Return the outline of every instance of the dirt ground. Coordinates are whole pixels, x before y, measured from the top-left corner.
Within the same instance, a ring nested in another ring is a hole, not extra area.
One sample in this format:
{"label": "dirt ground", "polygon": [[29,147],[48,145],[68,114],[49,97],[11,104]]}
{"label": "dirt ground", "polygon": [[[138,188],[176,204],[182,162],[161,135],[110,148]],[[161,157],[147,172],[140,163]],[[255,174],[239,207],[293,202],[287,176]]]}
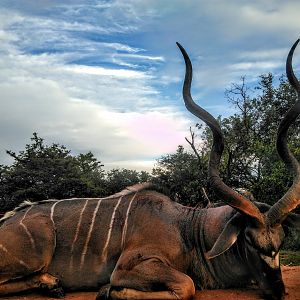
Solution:
{"label": "dirt ground", "polygon": [[[255,300],[262,299],[258,290],[254,289],[230,289],[226,290],[210,290],[198,291],[195,296],[193,300],[205,300],[209,299],[230,300],[236,299],[241,300]],[[286,286],[287,294],[284,300],[300,300],[300,266],[293,266],[291,267],[285,266],[282,267],[284,281]],[[65,300],[94,300],[97,293],[93,292],[78,292],[76,293],[68,293],[65,298]],[[44,300],[53,300],[53,298],[49,298],[35,293],[30,293],[30,294],[14,296],[4,297],[0,300],[35,300],[39,299]]]}

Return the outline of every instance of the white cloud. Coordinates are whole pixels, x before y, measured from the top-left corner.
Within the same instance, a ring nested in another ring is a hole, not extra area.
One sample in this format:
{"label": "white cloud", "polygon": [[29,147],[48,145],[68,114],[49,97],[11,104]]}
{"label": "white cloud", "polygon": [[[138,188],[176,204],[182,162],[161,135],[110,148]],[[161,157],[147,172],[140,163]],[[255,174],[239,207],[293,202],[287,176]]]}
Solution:
{"label": "white cloud", "polygon": [[[91,151],[108,167],[133,167],[151,169],[150,165],[160,156],[175,150],[185,135],[186,123],[182,115],[171,108],[165,109],[159,103],[160,99],[158,90],[152,86],[152,80],[157,80],[151,72],[74,64],[65,65],[68,55],[59,53],[45,53],[38,55],[26,54],[19,49],[20,45],[24,45],[24,41],[20,40],[20,30],[6,31],[7,23],[3,25],[1,37],[6,43],[4,48],[2,43],[0,59],[0,104],[1,108],[0,131],[1,146],[0,161],[6,163],[8,158],[4,150],[9,149],[16,151],[23,149],[33,132],[37,131],[48,143],[57,142],[64,144],[75,153]],[[134,55],[144,50],[117,43],[103,43],[104,47],[126,52]],[[146,60],[163,61],[162,57],[144,55],[139,55],[138,60]],[[37,41],[42,45],[48,38]],[[22,32],[28,34],[26,27]],[[57,40],[60,36],[56,35],[53,39]]]}
{"label": "white cloud", "polygon": [[130,53],[135,53],[145,51],[145,50],[140,48],[130,47],[129,45],[125,45],[120,43],[113,43],[103,42],[102,45],[108,48],[110,48],[118,51],[122,51]]}
{"label": "white cloud", "polygon": [[[223,32],[223,36],[220,35],[221,38],[228,38],[235,39],[240,38],[253,37],[252,43],[253,42],[260,41],[262,35],[269,35],[266,40],[270,40],[270,34],[274,39],[276,36],[286,40],[288,38],[280,35],[289,33],[289,36],[296,36],[300,33],[298,32],[299,24],[298,12],[300,9],[300,3],[296,1],[262,1],[258,0],[254,1],[241,3],[240,1],[233,0],[231,1],[218,1],[218,6],[215,1],[210,2],[202,1],[199,2],[199,7],[204,4],[206,9],[212,20],[215,20],[219,31]],[[255,41],[255,36],[257,40]]]}
{"label": "white cloud", "polygon": [[263,60],[268,59],[273,59],[282,60],[283,56],[284,58],[286,54],[286,49],[284,48],[278,48],[276,49],[261,50],[245,51],[240,53],[239,56],[240,59]]}
{"label": "white cloud", "polygon": [[128,166],[130,160],[143,162],[153,160],[168,152],[175,150],[179,141],[184,139],[186,125],[178,113],[144,112],[128,112],[123,113],[111,111],[100,105],[81,100],[70,99],[65,90],[52,80],[32,79],[25,82],[0,84],[1,98],[1,107],[2,117],[0,121],[1,135],[2,159],[3,161],[3,149],[19,150],[28,140],[32,133],[36,131],[49,142],[61,142],[77,153],[91,150],[107,165],[116,166],[116,161],[121,164],[125,161]]}
{"label": "white cloud", "polygon": [[123,54],[119,54],[119,57],[135,59],[143,60],[147,60],[154,61],[163,62],[165,61],[164,57],[160,56],[153,56],[141,55],[133,54],[135,55]]}
{"label": "white cloud", "polygon": [[119,161],[115,161],[108,163],[105,164],[106,169],[110,170],[111,169],[121,168],[119,167],[122,166],[122,168],[134,170],[139,171],[148,171],[150,174],[156,162],[157,161],[153,159],[151,160],[136,160],[132,159],[132,160]]}
{"label": "white cloud", "polygon": [[71,66],[63,67],[66,71],[75,72],[75,73],[84,74],[94,75],[105,76],[110,76],[122,78],[138,79],[143,78],[147,78],[145,77],[151,78],[151,76],[145,74],[145,73],[137,71],[122,69],[112,69],[100,67],[93,67],[81,65],[73,65]]}
{"label": "white cloud", "polygon": [[[254,80],[263,72],[283,73],[286,55],[289,47],[299,35],[300,19],[297,15],[300,10],[300,1],[259,1],[243,2],[234,0],[226,1],[174,1],[140,1],[145,5],[149,4],[161,18],[150,21],[146,29],[151,33],[149,38],[152,43],[151,47],[155,49],[161,48],[169,54],[163,67],[164,75],[167,83],[175,82],[174,78],[183,72],[177,67],[183,63],[174,46],[174,41],[179,41],[188,50],[194,66],[194,75],[195,79],[193,85],[195,90],[199,89],[207,95],[214,89],[224,90],[230,83],[234,82],[244,75]],[[170,67],[171,63],[176,64],[177,69]],[[179,60],[173,59],[177,53]],[[298,61],[295,56],[295,67]],[[160,31],[159,38],[156,37]]]}
{"label": "white cloud", "polygon": [[236,70],[244,72],[248,72],[252,70],[254,70],[257,72],[268,72],[271,70],[277,68],[275,67],[280,67],[281,64],[279,62],[275,62],[269,61],[270,62],[264,61],[266,62],[242,62],[233,64],[229,67],[233,70],[236,71]]}

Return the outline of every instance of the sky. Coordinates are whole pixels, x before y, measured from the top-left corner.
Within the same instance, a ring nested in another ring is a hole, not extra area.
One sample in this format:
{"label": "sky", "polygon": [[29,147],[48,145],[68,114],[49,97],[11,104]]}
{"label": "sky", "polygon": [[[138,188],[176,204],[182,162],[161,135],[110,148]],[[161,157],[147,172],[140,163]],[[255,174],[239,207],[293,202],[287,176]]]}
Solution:
{"label": "sky", "polygon": [[[175,43],[180,42],[186,49],[193,63],[194,73],[192,92],[194,99],[215,116],[230,116],[236,109],[225,100],[224,91],[233,83],[237,83],[244,74],[248,83],[255,85],[259,79],[259,75],[271,72],[277,77],[284,73],[286,56],[291,46],[300,35],[300,1],[259,0],[250,1],[230,0],[224,1],[208,0],[6,0],[1,0],[0,5],[0,164],[8,164],[12,162],[4,150],[20,151],[29,143],[33,132],[37,132],[47,144],[58,143],[65,145],[74,155],[91,151],[104,165],[106,169],[123,168],[150,171],[158,158],[176,151],[178,144],[188,148],[184,138],[189,136],[189,128],[199,121],[186,111],[181,94],[184,71],[184,62]],[[296,48],[294,62],[295,74],[300,76],[300,50]]]}

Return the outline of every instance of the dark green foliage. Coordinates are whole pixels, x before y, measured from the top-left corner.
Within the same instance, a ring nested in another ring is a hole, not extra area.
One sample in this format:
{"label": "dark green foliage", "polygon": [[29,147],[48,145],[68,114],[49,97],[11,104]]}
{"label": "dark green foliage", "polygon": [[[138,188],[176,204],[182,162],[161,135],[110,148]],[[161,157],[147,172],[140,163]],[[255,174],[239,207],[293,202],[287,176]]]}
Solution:
{"label": "dark green foliage", "polygon": [[47,199],[57,199],[77,197],[99,197],[106,196],[121,190],[127,186],[143,181],[149,180],[150,176],[147,172],[140,172],[123,169],[106,172],[102,169],[103,165],[94,156],[91,152],[76,156],[72,156],[69,150],[64,146],[57,144],[45,145],[43,139],[34,133],[30,144],[25,145],[25,150],[21,151],[17,154],[11,151],[6,152],[14,159],[14,163],[10,166],[4,166],[0,165],[0,213],[12,209],[25,200],[36,201]]}
{"label": "dark green foliage", "polygon": [[284,250],[280,251],[280,263],[281,265],[294,266],[299,266],[300,264],[300,252],[298,251],[287,250]]}
{"label": "dark green foliage", "polygon": [[[296,251],[300,251],[300,237],[299,230],[296,229],[288,228],[288,231],[285,240],[284,239],[283,249],[287,250]],[[300,260],[300,257],[299,258]]]}
{"label": "dark green foliage", "polygon": [[77,157],[72,156],[65,146],[54,144],[50,146],[45,145],[43,140],[35,132],[31,139],[32,143],[25,146],[25,150],[21,151],[17,154],[11,151],[6,152],[15,160],[11,166],[2,168],[1,177],[2,185],[1,196],[2,200],[0,204],[2,210],[10,209],[24,200],[30,200],[35,201],[53,198],[57,199],[84,196],[93,196],[102,192],[101,188],[104,175],[99,162],[95,159],[91,153],[81,154]]}
{"label": "dark green foliage", "polygon": [[[201,157],[201,162],[194,154],[186,152],[182,146],[179,146],[176,153],[164,156],[159,159],[157,165],[153,170],[154,177],[153,181],[158,184],[166,187],[169,191],[172,199],[183,204],[191,206],[195,206],[199,201],[204,203],[205,201],[201,187],[205,187],[207,183],[207,157]],[[199,165],[200,161],[203,165]]]}
{"label": "dark green foliage", "polygon": [[150,174],[144,171],[139,172],[134,170],[122,169],[115,169],[108,171],[106,175],[106,183],[105,187],[106,189],[105,191],[106,195],[110,195],[120,191],[121,190],[133,184],[135,184],[141,182],[146,182],[151,181],[152,176],[151,178]]}
{"label": "dark green foliage", "polygon": [[[254,140],[255,142],[253,152],[257,160],[256,175],[251,187],[256,198],[268,203],[273,204],[282,196],[292,183],[292,174],[290,174],[280,159],[275,148],[277,128],[282,117],[287,111],[296,101],[296,94],[282,76],[279,80],[279,84],[277,88],[274,87],[274,79],[272,74],[261,76],[261,82],[257,89],[260,93],[257,98],[253,100],[253,104],[255,111],[255,123],[253,127],[255,133]],[[288,140],[291,149],[295,156],[299,159],[299,141],[299,127],[300,123],[298,119],[294,125],[290,128]]]}
{"label": "dark green foliage", "polygon": [[[277,128],[283,116],[296,101],[296,94],[283,77],[280,78],[276,88],[272,74],[267,74],[260,77],[259,85],[253,90],[247,87],[243,77],[240,85],[234,85],[230,90],[226,91],[226,95],[229,101],[235,105],[238,109],[238,113],[231,117],[222,119],[222,128],[224,133],[226,144],[221,169],[224,180],[228,185],[238,187],[243,187],[253,192],[255,198],[259,201],[272,204],[279,200],[288,189],[292,182],[292,176],[286,168],[277,154],[276,143]],[[288,140],[292,151],[298,159],[300,150],[299,129],[300,123],[298,119],[296,123],[289,131],[289,136]]]}

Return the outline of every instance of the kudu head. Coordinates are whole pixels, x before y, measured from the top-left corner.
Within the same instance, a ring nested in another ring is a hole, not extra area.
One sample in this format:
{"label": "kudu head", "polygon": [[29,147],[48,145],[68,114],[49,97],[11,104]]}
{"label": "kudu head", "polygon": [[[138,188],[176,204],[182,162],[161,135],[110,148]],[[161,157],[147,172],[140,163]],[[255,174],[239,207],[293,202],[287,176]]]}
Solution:
{"label": "kudu head", "polygon": [[257,205],[225,184],[221,178],[218,169],[224,146],[223,137],[220,126],[214,117],[194,102],[190,92],[192,77],[192,67],[191,62],[184,48],[178,42],[177,44],[181,51],[185,61],[186,71],[183,88],[183,96],[187,109],[193,114],[205,122],[210,128],[213,134],[213,143],[210,155],[209,168],[209,181],[212,187],[223,201],[235,209],[237,212],[227,223],[211,250],[206,253],[206,258],[210,259],[218,256],[230,248],[236,241],[240,232],[244,232],[243,239],[244,239],[246,255],[251,260],[255,260],[256,265],[259,261],[272,269],[279,268],[278,251],[283,241],[284,235],[283,227],[287,222],[287,226],[299,221],[299,218],[295,220],[288,214],[300,204],[300,167],[298,162],[289,149],[287,143],[287,132],[290,126],[296,119],[300,112],[300,84],[294,74],[292,67],[292,59],[294,51],[299,41],[298,39],[292,47],[288,55],[286,63],[286,71],[289,82],[298,94],[298,101],[291,107],[282,120],[279,126],[277,136],[277,149],[280,156],[289,170],[295,175],[293,184],[283,197],[271,207]]}

